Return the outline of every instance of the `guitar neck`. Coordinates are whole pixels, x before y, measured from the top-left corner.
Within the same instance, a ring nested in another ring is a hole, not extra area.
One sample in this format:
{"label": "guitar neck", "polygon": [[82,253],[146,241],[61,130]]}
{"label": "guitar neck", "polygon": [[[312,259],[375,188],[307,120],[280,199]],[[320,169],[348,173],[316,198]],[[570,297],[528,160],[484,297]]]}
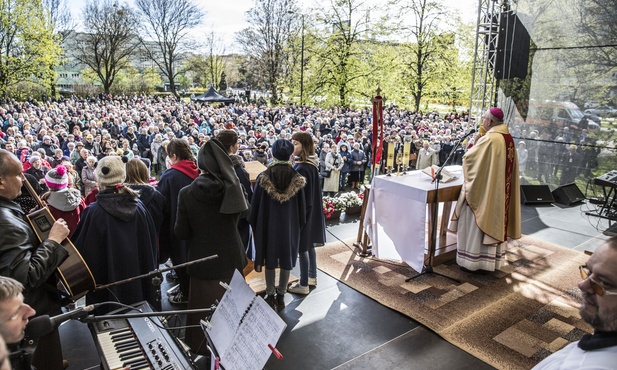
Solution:
{"label": "guitar neck", "polygon": [[[39,208],[44,208],[45,204],[44,203],[28,180],[24,173],[24,179],[23,183],[31,197],[36,201]],[[27,211],[29,210],[25,210],[23,211]]]}

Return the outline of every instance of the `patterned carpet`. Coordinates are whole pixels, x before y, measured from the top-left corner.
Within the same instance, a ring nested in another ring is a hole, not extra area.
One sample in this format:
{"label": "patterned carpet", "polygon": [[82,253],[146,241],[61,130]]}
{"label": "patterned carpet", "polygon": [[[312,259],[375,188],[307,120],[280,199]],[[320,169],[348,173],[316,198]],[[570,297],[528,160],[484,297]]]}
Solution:
{"label": "patterned carpet", "polygon": [[577,285],[580,280],[578,266],[585,263],[588,257],[583,253],[533,239],[529,237],[510,242],[507,257],[509,263],[501,270],[485,275],[465,273],[453,262],[435,267],[436,272],[459,279],[461,283],[433,274],[424,275],[405,283],[405,278],[418,274],[405,264],[356,256],[349,248],[354,240],[332,243],[317,249],[318,264],[319,269],[358,291],[430,328],[451,343],[493,366],[500,369],[529,369],[541,360],[593,329],[580,319],[578,312],[579,291]]}

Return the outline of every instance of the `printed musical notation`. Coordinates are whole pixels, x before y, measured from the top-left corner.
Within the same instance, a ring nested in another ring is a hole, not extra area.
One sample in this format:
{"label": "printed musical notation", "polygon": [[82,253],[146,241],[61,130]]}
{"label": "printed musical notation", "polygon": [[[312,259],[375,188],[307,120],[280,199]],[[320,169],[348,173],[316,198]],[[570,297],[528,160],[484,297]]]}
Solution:
{"label": "printed musical notation", "polygon": [[236,271],[230,284],[230,288],[225,294],[217,307],[207,328],[206,332],[219,355],[221,365],[226,369],[247,369],[263,368],[272,353],[269,345],[275,345],[285,329],[287,325],[270,306],[260,297],[255,295],[240,273]]}

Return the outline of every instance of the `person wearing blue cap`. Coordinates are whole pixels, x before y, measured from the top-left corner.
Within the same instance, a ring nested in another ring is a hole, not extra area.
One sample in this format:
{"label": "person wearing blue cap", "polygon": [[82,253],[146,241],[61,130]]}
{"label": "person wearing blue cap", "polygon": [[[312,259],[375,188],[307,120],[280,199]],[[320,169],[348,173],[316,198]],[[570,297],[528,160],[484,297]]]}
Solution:
{"label": "person wearing blue cap", "polygon": [[[304,190],[307,180],[292,167],[290,159],[294,151],[294,146],[289,140],[277,139],[271,149],[274,159],[267,169],[258,176],[251,202],[251,210],[248,220],[254,230],[255,250],[254,270],[260,273],[265,266],[266,293],[265,300],[271,307],[281,309],[285,306],[285,295],[290,274],[290,270],[295,267],[299,250],[301,229],[306,224],[306,210]],[[275,268],[280,268],[278,285],[275,287]]]}

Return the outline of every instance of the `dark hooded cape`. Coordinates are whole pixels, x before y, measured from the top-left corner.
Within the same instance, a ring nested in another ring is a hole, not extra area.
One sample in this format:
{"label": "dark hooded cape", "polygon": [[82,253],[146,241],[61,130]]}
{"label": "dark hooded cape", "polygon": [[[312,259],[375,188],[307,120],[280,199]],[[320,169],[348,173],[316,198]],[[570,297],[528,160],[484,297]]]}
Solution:
{"label": "dark hooded cape", "polygon": [[264,265],[268,269],[280,268],[291,270],[296,264],[300,240],[300,231],[306,222],[306,211],[304,189],[306,182],[305,178],[299,174],[289,164],[277,164],[270,167],[257,178],[251,204],[251,212],[248,219],[253,229],[255,244],[255,270],[259,272]]}
{"label": "dark hooded cape", "polygon": [[[111,283],[153,271],[157,266],[157,252],[156,229],[151,217],[141,201],[133,198],[130,194],[101,192],[97,196],[97,201],[90,204],[84,211],[73,237],[73,242],[89,267],[98,285]],[[130,304],[146,300],[155,305],[155,297],[153,287],[150,279],[140,279],[110,288],[113,295],[107,290],[97,291],[86,295],[88,304],[97,302],[110,301],[116,301],[114,294],[121,303]]]}

